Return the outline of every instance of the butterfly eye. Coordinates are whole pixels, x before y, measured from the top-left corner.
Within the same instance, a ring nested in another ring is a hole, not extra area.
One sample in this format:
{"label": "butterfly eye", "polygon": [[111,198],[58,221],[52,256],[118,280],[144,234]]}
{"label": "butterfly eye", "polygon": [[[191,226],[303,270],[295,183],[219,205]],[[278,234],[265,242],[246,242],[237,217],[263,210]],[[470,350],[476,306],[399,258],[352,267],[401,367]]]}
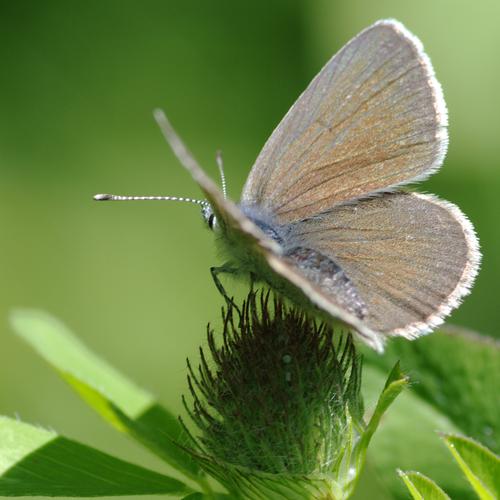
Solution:
{"label": "butterfly eye", "polygon": [[208,219],[208,225],[211,230],[213,230],[215,225],[216,225],[216,219],[215,214],[211,213]]}

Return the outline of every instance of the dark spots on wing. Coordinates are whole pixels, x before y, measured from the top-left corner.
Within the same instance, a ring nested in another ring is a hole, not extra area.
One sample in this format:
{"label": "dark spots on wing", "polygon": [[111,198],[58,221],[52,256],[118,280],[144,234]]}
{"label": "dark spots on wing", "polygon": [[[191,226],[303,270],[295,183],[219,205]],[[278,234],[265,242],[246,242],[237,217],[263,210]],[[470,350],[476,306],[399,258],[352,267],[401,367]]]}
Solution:
{"label": "dark spots on wing", "polygon": [[[336,304],[361,319],[365,318],[367,314],[367,308],[360,296],[358,290],[340,266],[330,258],[318,251],[305,247],[298,246],[287,248],[281,257],[290,262],[305,278],[318,287]],[[246,214],[259,228],[264,234],[286,248],[287,233],[283,226],[275,226],[254,215],[249,210],[245,210]]]}
{"label": "dark spots on wing", "polygon": [[284,258],[291,260],[294,267],[300,270],[301,274],[318,287],[338,304],[352,314],[362,319],[367,315],[367,310],[366,305],[360,296],[358,291],[355,286],[340,266],[331,259],[320,252],[315,250],[303,247],[295,247],[286,251]]}

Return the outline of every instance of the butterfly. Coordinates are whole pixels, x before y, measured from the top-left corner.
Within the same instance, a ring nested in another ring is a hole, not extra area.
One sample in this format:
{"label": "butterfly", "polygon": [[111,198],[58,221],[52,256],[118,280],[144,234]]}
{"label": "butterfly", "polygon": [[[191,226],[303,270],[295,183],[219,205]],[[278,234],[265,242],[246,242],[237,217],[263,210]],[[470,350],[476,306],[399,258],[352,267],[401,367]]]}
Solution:
{"label": "butterfly", "polygon": [[219,287],[225,293],[217,276],[222,272],[247,275],[264,282],[305,309],[314,309],[351,327],[366,344],[381,352],[387,338],[398,336],[413,339],[439,325],[469,291],[479,268],[480,259],[479,244],[472,225],[458,207],[431,195],[405,191],[401,186],[425,179],[441,166],[448,148],[447,111],[440,85],[420,41],[397,20],[380,20],[357,35],[330,59],[297,100],[270,136],[252,167],[238,204],[227,199],[221,159],[222,191],[202,170],[161,111],[155,111],[156,119],[174,152],[204,193],[206,200],[170,197],[134,197],[96,194],[98,200],[160,199],[188,201],[200,204],[207,225],[216,233],[218,243],[227,257],[227,264],[212,271]]}

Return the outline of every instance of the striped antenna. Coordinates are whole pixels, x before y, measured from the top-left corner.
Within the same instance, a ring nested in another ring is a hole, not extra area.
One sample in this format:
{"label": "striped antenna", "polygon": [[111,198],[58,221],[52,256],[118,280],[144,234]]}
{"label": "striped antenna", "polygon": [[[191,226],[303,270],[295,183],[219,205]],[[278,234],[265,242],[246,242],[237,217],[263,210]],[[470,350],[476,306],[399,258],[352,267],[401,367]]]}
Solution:
{"label": "striped antenna", "polygon": [[209,205],[207,201],[183,197],[167,196],[127,196],[108,194],[98,194],[94,196],[94,200],[99,201],[173,201],[186,202],[196,204],[201,206],[205,206]]}
{"label": "striped antenna", "polygon": [[[189,151],[175,131],[164,113],[160,108],[154,111],[154,116],[167,142],[180,162],[187,170],[200,169],[198,164],[194,157]],[[169,196],[128,196],[108,194],[96,194],[93,200],[100,201],[176,201],[192,203],[202,206],[204,210],[204,217],[209,218],[211,214],[210,205],[208,201],[183,197]],[[216,160],[220,173],[224,198],[228,197],[227,196],[226,182],[225,178],[221,153],[218,150]]]}
{"label": "striped antenna", "polygon": [[220,175],[223,194],[223,195],[226,200],[227,196],[227,189],[225,176],[223,163],[222,154],[222,153],[219,149],[216,153],[216,162],[218,166]]}

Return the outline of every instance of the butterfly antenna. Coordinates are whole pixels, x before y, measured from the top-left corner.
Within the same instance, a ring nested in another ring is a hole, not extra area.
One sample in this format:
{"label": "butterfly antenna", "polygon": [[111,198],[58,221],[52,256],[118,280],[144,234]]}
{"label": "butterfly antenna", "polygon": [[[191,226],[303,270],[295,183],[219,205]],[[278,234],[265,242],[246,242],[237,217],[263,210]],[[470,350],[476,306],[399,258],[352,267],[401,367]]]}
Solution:
{"label": "butterfly antenna", "polygon": [[94,196],[94,200],[99,201],[175,201],[191,203],[196,204],[202,206],[207,206],[208,202],[204,200],[201,200],[183,197],[167,196],[127,196],[108,194],[98,194]]}
{"label": "butterfly antenna", "polygon": [[222,153],[219,149],[216,153],[216,162],[219,169],[223,194],[223,195],[226,200],[227,196],[227,188],[225,176],[223,162]]}
{"label": "butterfly antenna", "polygon": [[[194,157],[189,151],[175,131],[161,108],[154,110],[154,117],[163,135],[181,164],[187,169],[191,170],[201,169]],[[201,200],[189,198],[169,196],[127,196],[108,194],[98,194],[94,196],[94,200],[99,201],[176,201],[192,203],[205,207],[210,207],[209,203],[205,200]]]}

